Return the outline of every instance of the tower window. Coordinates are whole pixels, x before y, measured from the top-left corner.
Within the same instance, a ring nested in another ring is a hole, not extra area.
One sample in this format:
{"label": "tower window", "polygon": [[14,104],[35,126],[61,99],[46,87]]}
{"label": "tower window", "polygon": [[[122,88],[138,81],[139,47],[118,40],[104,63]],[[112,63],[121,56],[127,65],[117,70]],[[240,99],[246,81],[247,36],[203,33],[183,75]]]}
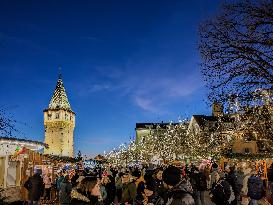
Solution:
{"label": "tower window", "polygon": [[51,113],[48,113],[48,120],[50,120],[52,115]]}
{"label": "tower window", "polygon": [[68,115],[66,113],[65,115],[65,119],[67,120],[68,119]]}
{"label": "tower window", "polygon": [[55,119],[59,119],[60,118],[59,113],[56,113]]}

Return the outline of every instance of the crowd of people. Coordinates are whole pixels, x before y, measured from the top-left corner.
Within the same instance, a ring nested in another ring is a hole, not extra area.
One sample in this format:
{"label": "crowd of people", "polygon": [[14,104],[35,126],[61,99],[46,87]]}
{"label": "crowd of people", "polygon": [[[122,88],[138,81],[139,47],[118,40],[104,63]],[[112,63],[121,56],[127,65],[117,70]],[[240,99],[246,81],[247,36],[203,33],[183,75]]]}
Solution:
{"label": "crowd of people", "polygon": [[42,176],[41,170],[36,170],[36,173],[25,182],[24,186],[28,190],[29,204],[34,205],[39,203],[41,197],[45,200],[52,200],[51,193],[53,186],[56,191],[56,198],[60,205],[109,205],[113,204],[130,205],[200,205],[211,204],[204,195],[209,194],[209,200],[218,205],[237,205],[241,204],[246,205],[269,204],[273,186],[273,165],[269,168],[268,175],[268,182],[261,177],[253,166],[244,167],[231,164],[222,169],[215,163],[204,165],[196,166],[192,164],[184,167],[168,166],[154,168],[145,166],[141,168],[135,167],[126,168],[118,167],[97,168],[88,171],[88,172],[76,170],[69,171],[61,170],[53,182],[48,174]]}

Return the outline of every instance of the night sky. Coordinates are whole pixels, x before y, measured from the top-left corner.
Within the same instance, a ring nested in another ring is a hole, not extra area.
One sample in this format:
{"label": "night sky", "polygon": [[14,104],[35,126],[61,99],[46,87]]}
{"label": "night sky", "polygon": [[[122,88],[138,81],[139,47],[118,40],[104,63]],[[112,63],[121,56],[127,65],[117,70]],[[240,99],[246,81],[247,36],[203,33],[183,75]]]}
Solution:
{"label": "night sky", "polygon": [[84,154],[93,156],[104,151],[108,151],[135,136],[135,122],[168,122],[191,117],[194,114],[210,114],[211,110],[206,103],[206,89],[200,73],[200,60],[197,47],[197,36],[198,25],[204,20],[215,13],[219,7],[219,1],[209,0],[129,0],[53,1],[27,1],[0,0],[0,75],[1,79],[0,94],[0,106],[5,106],[14,119],[18,121],[16,125],[20,132],[14,134],[18,137],[44,141],[43,111],[48,105],[56,85],[59,72],[57,67],[62,66],[63,80],[71,107],[76,114],[75,143],[75,153],[79,150]]}

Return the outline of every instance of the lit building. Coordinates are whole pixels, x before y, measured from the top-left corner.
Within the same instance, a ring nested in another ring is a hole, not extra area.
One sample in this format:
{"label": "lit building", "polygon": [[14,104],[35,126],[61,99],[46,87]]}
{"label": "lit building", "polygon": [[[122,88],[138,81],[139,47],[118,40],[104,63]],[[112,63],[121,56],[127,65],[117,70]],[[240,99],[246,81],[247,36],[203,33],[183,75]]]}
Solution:
{"label": "lit building", "polygon": [[44,110],[44,116],[45,138],[44,142],[50,147],[43,152],[46,154],[74,157],[74,136],[75,118],[75,114],[72,110],[66,94],[62,79],[60,74],[58,79],[56,87],[47,109]]}
{"label": "lit building", "polygon": [[166,130],[168,127],[177,125],[180,123],[166,123],[162,122],[160,123],[136,123],[135,132],[136,130],[136,142],[138,143],[146,137],[150,135],[159,127],[161,128],[159,129]]}

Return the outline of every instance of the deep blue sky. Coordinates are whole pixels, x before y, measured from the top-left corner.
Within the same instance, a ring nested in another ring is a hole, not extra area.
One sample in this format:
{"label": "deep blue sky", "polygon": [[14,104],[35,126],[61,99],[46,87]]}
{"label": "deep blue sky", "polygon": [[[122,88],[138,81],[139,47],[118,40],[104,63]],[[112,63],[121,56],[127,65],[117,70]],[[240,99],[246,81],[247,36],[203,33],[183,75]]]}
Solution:
{"label": "deep blue sky", "polygon": [[199,59],[197,47],[197,27],[200,22],[218,10],[219,2],[212,0],[131,0],[63,1],[26,1],[0,0],[0,75],[1,79],[0,94],[0,105],[8,107],[22,133],[17,133],[18,136],[43,141],[44,136],[43,121],[43,109],[47,108],[55,87],[58,75],[58,66],[62,65],[62,74],[64,83],[72,109],[76,112],[75,145],[75,150],[80,150],[87,155],[91,155],[111,149],[135,136],[135,122],[146,122],[177,121],[179,116],[190,118],[192,114],[211,114],[210,108],[205,104],[206,90],[199,71]]}

